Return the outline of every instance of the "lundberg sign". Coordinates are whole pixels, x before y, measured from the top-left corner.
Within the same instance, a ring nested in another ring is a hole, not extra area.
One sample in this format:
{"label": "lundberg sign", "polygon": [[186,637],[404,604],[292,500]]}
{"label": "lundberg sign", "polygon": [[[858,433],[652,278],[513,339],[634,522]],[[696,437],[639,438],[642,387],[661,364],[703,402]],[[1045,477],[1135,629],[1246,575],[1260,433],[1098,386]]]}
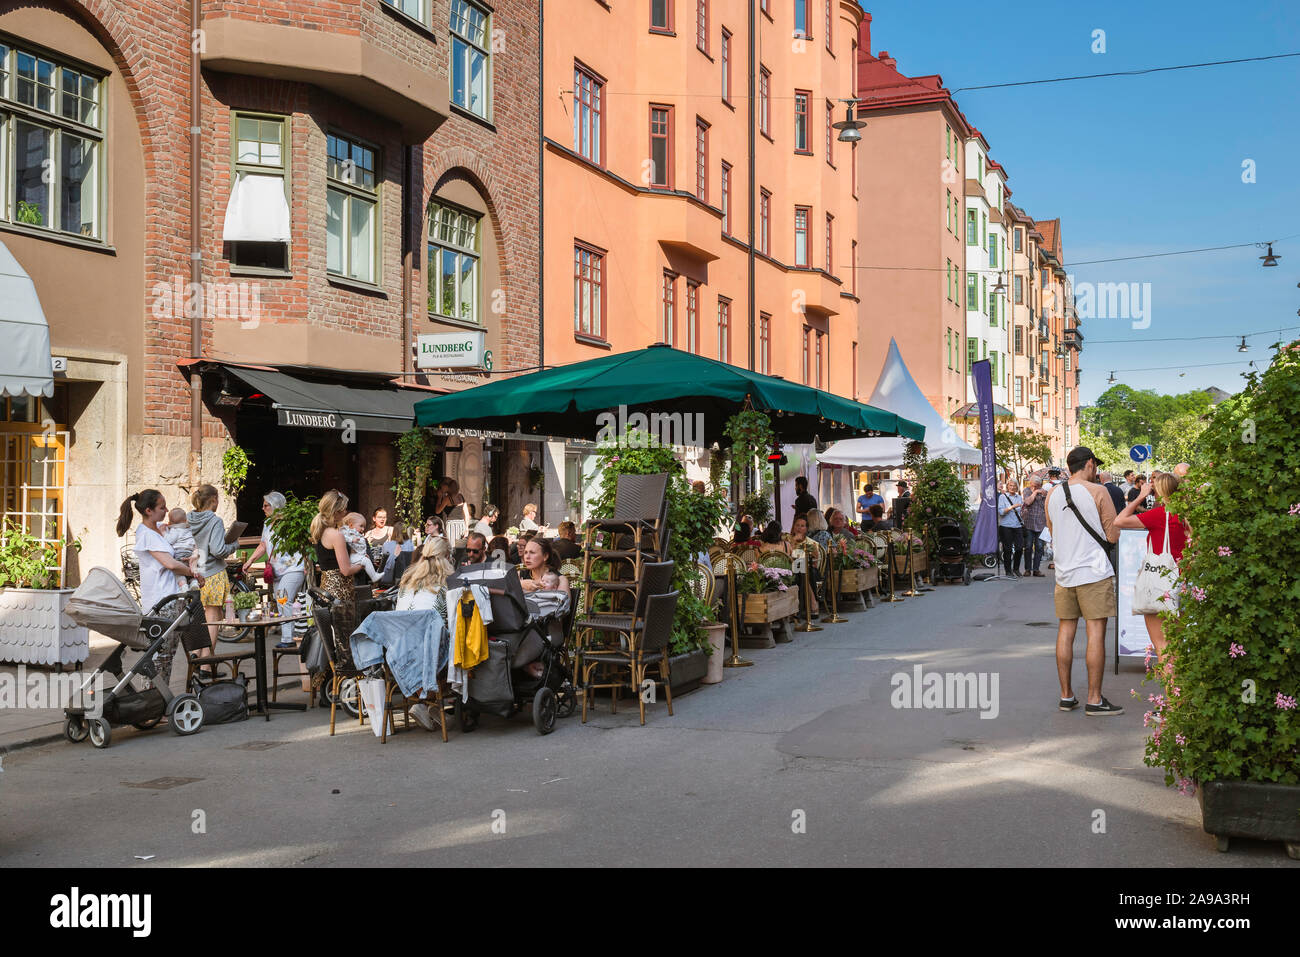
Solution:
{"label": "lundberg sign", "polygon": [[481,368],[484,363],[484,332],[466,331],[468,332],[426,334],[417,336],[417,368],[424,369],[465,368]]}

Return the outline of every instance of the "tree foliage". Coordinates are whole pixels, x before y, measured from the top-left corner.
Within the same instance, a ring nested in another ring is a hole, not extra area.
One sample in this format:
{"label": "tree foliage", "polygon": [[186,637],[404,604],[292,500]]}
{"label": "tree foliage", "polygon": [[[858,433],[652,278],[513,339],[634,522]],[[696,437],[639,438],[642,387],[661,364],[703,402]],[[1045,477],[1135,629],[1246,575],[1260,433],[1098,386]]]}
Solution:
{"label": "tree foliage", "polygon": [[[1296,449],[1300,447],[1300,351],[1283,351],[1264,374],[1251,374],[1245,391],[1217,405],[1197,444],[1203,454],[1174,496],[1174,511],[1190,526],[1191,538],[1180,562],[1183,586],[1179,616],[1164,615],[1170,676],[1159,662],[1151,675],[1163,682],[1163,694],[1152,694],[1146,764],[1166,769],[1166,783],[1188,790],[1193,783],[1219,779],[1300,784],[1300,587],[1300,476]],[[1240,507],[1223,507],[1234,500]]]}
{"label": "tree foliage", "polygon": [[1203,415],[1210,409],[1211,398],[1208,393],[1198,390],[1176,395],[1163,395],[1151,390],[1137,390],[1127,385],[1117,384],[1101,395],[1093,406],[1082,409],[1080,425],[1095,435],[1103,436],[1125,450],[1137,444],[1151,444],[1161,461],[1170,461],[1163,447],[1167,441],[1175,440],[1186,428],[1178,423],[1186,414]]}

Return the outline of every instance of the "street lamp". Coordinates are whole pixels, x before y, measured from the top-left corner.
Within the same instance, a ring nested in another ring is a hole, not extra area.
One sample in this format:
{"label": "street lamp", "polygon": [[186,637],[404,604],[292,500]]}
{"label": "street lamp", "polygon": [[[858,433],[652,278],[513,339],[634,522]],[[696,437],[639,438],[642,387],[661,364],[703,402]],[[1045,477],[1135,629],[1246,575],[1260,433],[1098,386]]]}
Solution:
{"label": "street lamp", "polygon": [[1003,274],[999,272],[998,277],[998,281],[993,290],[994,295],[1001,295],[1005,297],[1007,294],[1007,288],[1003,278]]}
{"label": "street lamp", "polygon": [[1248,351],[1248,346],[1246,345],[1245,336],[1242,336],[1240,346],[1239,344],[1237,352],[1243,353]]}
{"label": "street lamp", "polygon": [[839,131],[837,141],[843,143],[858,143],[862,138],[858,131],[868,125],[863,121],[855,119],[854,110],[855,99],[841,99],[846,105],[846,116],[845,120],[831,124],[833,128]]}
{"label": "street lamp", "polygon": [[1108,380],[1108,384],[1114,384],[1117,380],[1114,371],[1111,371],[1110,376]]}
{"label": "street lamp", "polygon": [[1271,242],[1267,244],[1267,250],[1266,255],[1259,257],[1263,262],[1262,263],[1263,267],[1275,267],[1279,258],[1272,253]]}

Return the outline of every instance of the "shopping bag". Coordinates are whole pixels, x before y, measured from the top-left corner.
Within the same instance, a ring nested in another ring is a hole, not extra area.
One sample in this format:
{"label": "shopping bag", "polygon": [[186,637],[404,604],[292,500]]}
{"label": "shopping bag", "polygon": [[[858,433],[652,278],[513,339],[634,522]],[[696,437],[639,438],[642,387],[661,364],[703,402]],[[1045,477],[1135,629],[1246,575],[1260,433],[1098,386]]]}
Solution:
{"label": "shopping bag", "polygon": [[371,722],[371,728],[376,737],[382,736],[386,717],[385,711],[387,706],[386,685],[384,679],[374,678],[363,678],[358,681],[359,689],[365,711]]}
{"label": "shopping bag", "polygon": [[1170,552],[1169,535],[1169,517],[1166,513],[1163,551],[1157,555],[1152,548],[1148,537],[1147,551],[1135,582],[1132,609],[1135,614],[1157,614],[1164,611],[1178,613],[1177,587],[1179,579],[1179,567]]}

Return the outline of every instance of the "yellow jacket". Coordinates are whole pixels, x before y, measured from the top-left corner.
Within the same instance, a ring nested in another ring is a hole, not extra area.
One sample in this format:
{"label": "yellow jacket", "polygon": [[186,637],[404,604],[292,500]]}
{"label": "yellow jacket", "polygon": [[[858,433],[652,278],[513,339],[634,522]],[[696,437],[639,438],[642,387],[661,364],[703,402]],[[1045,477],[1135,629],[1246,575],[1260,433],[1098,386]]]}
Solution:
{"label": "yellow jacket", "polygon": [[[455,637],[452,663],[468,671],[488,658],[488,634],[477,605],[469,589],[462,594],[455,613]],[[471,611],[468,620],[463,610],[468,607]]]}

